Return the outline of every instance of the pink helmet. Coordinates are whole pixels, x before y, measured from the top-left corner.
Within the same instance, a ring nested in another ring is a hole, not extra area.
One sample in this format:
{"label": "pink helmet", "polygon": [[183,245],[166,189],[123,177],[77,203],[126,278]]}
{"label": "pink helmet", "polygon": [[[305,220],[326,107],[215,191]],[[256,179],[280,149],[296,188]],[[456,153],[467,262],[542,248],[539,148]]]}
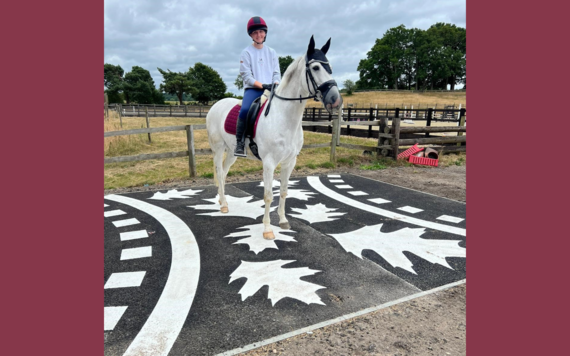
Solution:
{"label": "pink helmet", "polygon": [[247,29],[248,35],[251,35],[251,33],[257,30],[263,30],[267,33],[268,29],[266,23],[262,18],[258,16],[254,16],[248,21],[247,25]]}

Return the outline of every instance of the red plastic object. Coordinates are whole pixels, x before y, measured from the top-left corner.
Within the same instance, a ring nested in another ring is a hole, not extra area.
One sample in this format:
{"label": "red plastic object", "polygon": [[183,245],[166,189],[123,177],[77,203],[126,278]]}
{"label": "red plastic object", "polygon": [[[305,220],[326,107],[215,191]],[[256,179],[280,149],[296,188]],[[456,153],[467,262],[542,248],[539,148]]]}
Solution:
{"label": "red plastic object", "polygon": [[425,149],[423,148],[419,148],[416,143],[414,146],[413,146],[399,154],[397,157],[398,159],[402,158],[406,158],[414,154],[423,150]]}
{"label": "red plastic object", "polygon": [[432,166],[437,167],[438,165],[438,159],[433,159],[425,157],[421,157],[411,156],[409,158],[409,162],[415,164]]}

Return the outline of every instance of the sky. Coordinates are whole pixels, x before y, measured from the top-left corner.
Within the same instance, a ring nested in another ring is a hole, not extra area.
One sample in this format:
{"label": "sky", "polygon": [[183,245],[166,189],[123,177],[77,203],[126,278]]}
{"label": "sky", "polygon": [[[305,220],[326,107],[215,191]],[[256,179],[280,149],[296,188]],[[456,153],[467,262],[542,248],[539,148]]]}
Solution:
{"label": "sky", "polygon": [[331,45],[327,56],[333,68],[333,76],[341,88],[346,78],[356,82],[359,78],[358,65],[361,59],[365,59],[376,40],[383,37],[387,30],[403,24],[407,28],[427,29],[438,21],[466,28],[466,0],[408,0],[344,1],[259,0],[255,1],[193,0],[104,0],[104,62],[121,66],[127,74],[135,65],[149,70],[157,88],[163,79],[157,68],[179,72],[185,72],[199,62],[211,67],[219,73],[227,87],[227,91],[239,95],[244,95],[234,84],[239,72],[239,57],[242,50],[253,42],[246,31],[247,22],[253,16],[260,16],[266,21],[268,28],[266,44],[275,50],[278,56],[297,58],[306,52],[312,34],[319,49],[331,38]]}

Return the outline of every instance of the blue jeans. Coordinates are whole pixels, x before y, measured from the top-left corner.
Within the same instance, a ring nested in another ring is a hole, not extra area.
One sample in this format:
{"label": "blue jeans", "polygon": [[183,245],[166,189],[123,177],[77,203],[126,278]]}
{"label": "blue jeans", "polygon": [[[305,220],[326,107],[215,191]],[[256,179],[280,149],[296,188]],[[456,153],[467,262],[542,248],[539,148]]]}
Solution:
{"label": "blue jeans", "polygon": [[254,100],[262,95],[264,91],[263,89],[248,88],[244,90],[244,95],[242,101],[242,105],[239,114],[239,120],[245,120],[247,117],[248,112],[251,105]]}

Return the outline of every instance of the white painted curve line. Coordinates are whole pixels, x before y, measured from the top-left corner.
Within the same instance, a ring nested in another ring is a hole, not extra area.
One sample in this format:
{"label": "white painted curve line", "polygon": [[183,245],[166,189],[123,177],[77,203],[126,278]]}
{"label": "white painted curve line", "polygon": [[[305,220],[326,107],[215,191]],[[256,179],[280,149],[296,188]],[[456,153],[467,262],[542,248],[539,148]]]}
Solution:
{"label": "white painted curve line", "polygon": [[120,237],[121,241],[131,240],[135,239],[146,238],[148,237],[148,234],[146,230],[135,230],[137,231],[132,231],[128,232],[120,233]]}
{"label": "white painted curve line", "polygon": [[139,287],[143,280],[146,273],[145,271],[138,271],[134,272],[120,272],[111,274],[111,275],[105,284],[104,289],[122,288],[133,287]]}
{"label": "white painted curve line", "polygon": [[168,279],[157,304],[144,325],[123,356],[145,355],[154,356],[167,356],[177,338],[190,310],[198,286],[200,267],[200,257],[197,242],[191,230],[181,219],[164,209],[142,201],[118,195],[109,195],[104,198],[136,208],[155,218],[164,227],[171,242],[172,254],[172,260]]}
{"label": "white painted curve line", "polygon": [[451,222],[454,223],[458,223],[464,220],[465,219],[461,218],[445,215],[440,216],[435,219]]}
{"label": "white painted curve line", "polygon": [[152,255],[152,247],[150,246],[146,246],[142,247],[132,248],[122,250],[120,260],[126,260],[142,258],[151,257]]}
{"label": "white painted curve line", "polygon": [[127,214],[124,211],[120,210],[112,210],[110,211],[105,211],[104,213],[104,217],[110,217],[115,216]]}
{"label": "white painted curve line", "polygon": [[464,229],[423,220],[411,217],[365,204],[342,195],[330,189],[323,185],[318,177],[314,176],[307,177],[308,183],[316,190],[322,194],[332,199],[334,199],[342,203],[365,211],[397,220],[424,227],[459,235],[466,236],[466,230]]}
{"label": "white painted curve line", "polygon": [[120,319],[126,310],[128,306],[117,306],[113,307],[104,307],[104,330],[106,331],[113,330]]}
{"label": "white painted curve line", "polygon": [[128,219],[115,221],[111,222],[113,223],[115,227],[121,227],[139,224],[140,222],[135,218],[130,218],[132,219]]}

